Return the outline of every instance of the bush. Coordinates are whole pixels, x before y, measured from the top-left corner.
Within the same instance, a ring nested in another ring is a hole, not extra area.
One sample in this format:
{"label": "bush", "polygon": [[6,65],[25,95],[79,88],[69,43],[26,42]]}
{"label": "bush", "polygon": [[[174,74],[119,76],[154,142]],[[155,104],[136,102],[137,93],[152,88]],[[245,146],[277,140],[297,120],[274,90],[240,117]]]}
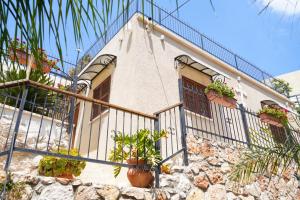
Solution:
{"label": "bush", "polygon": [[[39,163],[38,170],[39,174],[45,176],[57,177],[62,176],[67,174],[71,174],[75,176],[79,176],[86,165],[85,161],[81,161],[73,159],[61,158],[50,156],[45,156],[41,159]],[[74,156],[78,156],[78,150],[76,149],[71,149],[69,155]],[[61,149],[58,153],[64,155],[68,155],[68,150],[66,149]]]}
{"label": "bush", "polygon": [[284,80],[280,79],[274,79],[270,82],[273,84],[273,88],[278,92],[281,94],[283,94],[289,96],[291,91],[292,91],[292,88],[289,83]]}
{"label": "bush", "polygon": [[220,97],[225,96],[229,98],[234,98],[235,96],[235,94],[232,88],[229,88],[225,83],[221,83],[223,82],[217,80],[217,81],[211,83],[206,87],[205,92],[206,93],[210,92],[208,91],[213,91],[217,93]]}

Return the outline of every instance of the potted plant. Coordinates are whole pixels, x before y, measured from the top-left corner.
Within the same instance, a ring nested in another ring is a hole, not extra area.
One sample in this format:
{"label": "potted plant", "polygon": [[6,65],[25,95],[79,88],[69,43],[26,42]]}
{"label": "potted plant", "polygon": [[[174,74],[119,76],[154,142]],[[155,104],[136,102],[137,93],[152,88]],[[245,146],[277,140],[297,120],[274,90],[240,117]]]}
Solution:
{"label": "potted plant", "polygon": [[231,108],[236,108],[236,103],[235,94],[232,88],[229,88],[226,84],[221,82],[221,81],[218,80],[211,83],[206,87],[205,92],[206,95],[209,100],[218,104],[220,104],[226,107]]}
{"label": "potted plant", "polygon": [[282,127],[288,123],[288,119],[287,115],[285,111],[281,109],[275,108],[268,106],[266,106],[258,112],[258,114],[262,122],[264,122],[278,127]]}
{"label": "potted plant", "polygon": [[[29,50],[24,42],[21,42],[17,39],[11,41],[8,50],[9,48],[9,58],[13,61],[17,61],[19,64],[26,65],[32,57],[31,56],[33,55],[30,55]],[[49,59],[48,58],[43,49],[39,49],[38,52],[38,56],[40,57],[40,61],[34,60],[31,63],[31,67],[32,69],[36,69],[39,66],[41,66],[41,69],[43,73],[48,73],[52,70],[51,69],[55,67],[59,69],[56,65],[57,61]]]}
{"label": "potted plant", "polygon": [[[162,132],[155,131],[151,132],[150,130],[146,129],[142,129],[131,135],[120,133],[122,132],[117,133],[113,138],[116,145],[116,147],[110,152],[109,161],[121,163],[125,160],[129,166],[127,173],[127,177],[132,186],[144,188],[153,186],[154,177],[151,171],[154,167],[158,166],[159,163],[162,159],[159,151],[155,147],[155,143],[159,141],[163,137],[167,137],[167,131],[160,131]],[[115,166],[114,173],[115,178],[120,174],[121,166]]]}
{"label": "potted plant", "polygon": [[30,59],[30,57],[26,51],[28,50],[26,44],[23,42],[19,41],[19,39],[14,40],[10,41],[9,47],[8,48],[9,52],[9,56],[10,60],[15,61],[23,65],[27,64],[27,60],[28,62]]}
{"label": "potted plant", "polygon": [[[81,161],[73,159],[62,158],[50,156],[45,156],[40,160],[38,168],[39,175],[46,176],[56,177],[70,179],[74,179],[74,177],[79,176],[86,165],[85,161]],[[64,155],[78,156],[79,154],[77,149],[70,149],[69,155],[68,153],[68,149],[60,149],[58,153]]]}

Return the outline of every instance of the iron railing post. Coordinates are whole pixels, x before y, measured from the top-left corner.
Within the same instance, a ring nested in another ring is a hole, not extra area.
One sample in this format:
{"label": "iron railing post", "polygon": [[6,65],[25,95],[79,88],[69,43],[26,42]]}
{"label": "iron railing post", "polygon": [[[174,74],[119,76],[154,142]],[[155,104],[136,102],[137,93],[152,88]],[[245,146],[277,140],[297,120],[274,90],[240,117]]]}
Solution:
{"label": "iron railing post", "polygon": [[[8,171],[12,158],[12,156],[15,146],[17,136],[19,129],[19,128],[21,121],[22,116],[25,105],[28,92],[29,87],[30,86],[26,85],[23,91],[22,98],[20,103],[19,110],[16,121],[15,127],[12,135],[10,148],[8,154],[7,159],[5,164],[5,168],[4,168],[6,172]],[[12,119],[12,124],[13,122],[13,117]]]}
{"label": "iron railing post", "polygon": [[[185,113],[183,104],[182,103],[179,107],[180,122],[181,134],[181,140],[183,151],[183,161],[184,165],[188,166],[188,159],[187,146],[186,139],[187,135],[185,117]],[[182,78],[178,79],[179,89],[179,93],[180,101],[183,102],[183,89]]]}
{"label": "iron railing post", "polygon": [[[155,167],[155,187],[158,188],[159,188],[159,181],[160,169],[161,165],[159,163],[159,165]],[[159,114],[156,114],[156,119],[154,121],[154,131],[160,131],[159,118]],[[161,142],[160,140],[156,142],[155,145],[155,149],[160,152],[161,146]]]}
{"label": "iron railing post", "polygon": [[[75,110],[75,101],[76,101],[75,97],[71,97],[70,104],[70,113],[68,121],[69,126],[68,131],[68,132],[70,136],[69,142],[68,153],[69,154],[71,147],[73,135],[73,125]],[[77,73],[78,74],[76,67],[75,66],[74,72],[72,88],[72,92],[75,93],[76,93],[77,87],[78,77]],[[79,51],[78,51],[76,64],[78,65]]]}
{"label": "iron railing post", "polygon": [[243,126],[245,132],[246,140],[248,147],[252,146],[251,145],[251,141],[249,132],[249,128],[246,114],[246,110],[244,106],[242,105],[244,104],[239,104],[239,108],[241,113],[241,115]]}

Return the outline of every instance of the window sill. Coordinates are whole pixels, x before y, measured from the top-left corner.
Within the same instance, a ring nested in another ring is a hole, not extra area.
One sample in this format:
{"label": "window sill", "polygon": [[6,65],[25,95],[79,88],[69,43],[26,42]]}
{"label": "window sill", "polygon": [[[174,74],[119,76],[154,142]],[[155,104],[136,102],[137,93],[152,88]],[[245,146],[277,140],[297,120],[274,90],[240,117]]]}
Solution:
{"label": "window sill", "polygon": [[107,115],[109,111],[109,109],[108,109],[106,110],[99,115],[93,119],[89,121],[89,125],[93,123],[99,119],[100,119],[101,116],[101,118],[105,116],[103,115]]}
{"label": "window sill", "polygon": [[189,116],[190,114],[192,118],[194,116],[195,117],[209,121],[213,121],[213,119],[202,115],[196,113],[188,110],[185,110],[185,111]]}

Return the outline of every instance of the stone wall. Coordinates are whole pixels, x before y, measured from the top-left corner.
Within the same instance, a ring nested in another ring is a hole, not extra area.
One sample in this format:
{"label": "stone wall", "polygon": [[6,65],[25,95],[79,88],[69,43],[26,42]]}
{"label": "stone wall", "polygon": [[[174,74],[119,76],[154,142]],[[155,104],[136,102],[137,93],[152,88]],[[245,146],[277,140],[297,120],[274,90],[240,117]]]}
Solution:
{"label": "stone wall", "polygon": [[160,177],[160,189],[144,189],[129,187],[119,188],[115,186],[87,183],[83,183],[81,180],[69,181],[65,179],[61,179],[14,173],[13,178],[14,182],[20,182],[24,183],[22,199],[47,200],[72,200],[70,199],[81,200],[95,199],[104,200],[149,200],[153,199],[162,200],[198,200],[205,199],[212,200],[239,199],[244,200],[261,199],[265,200],[270,199],[279,199],[286,200],[299,199],[298,181],[294,175],[294,171],[290,170],[281,176],[274,176],[270,179],[266,176],[259,176],[251,184],[245,185],[239,185],[228,180],[228,175],[232,166],[238,159],[243,148],[232,144],[210,141],[191,137],[188,138],[189,166],[185,167],[181,165],[181,158],[178,157],[168,162],[171,167],[170,174],[162,174]]}

